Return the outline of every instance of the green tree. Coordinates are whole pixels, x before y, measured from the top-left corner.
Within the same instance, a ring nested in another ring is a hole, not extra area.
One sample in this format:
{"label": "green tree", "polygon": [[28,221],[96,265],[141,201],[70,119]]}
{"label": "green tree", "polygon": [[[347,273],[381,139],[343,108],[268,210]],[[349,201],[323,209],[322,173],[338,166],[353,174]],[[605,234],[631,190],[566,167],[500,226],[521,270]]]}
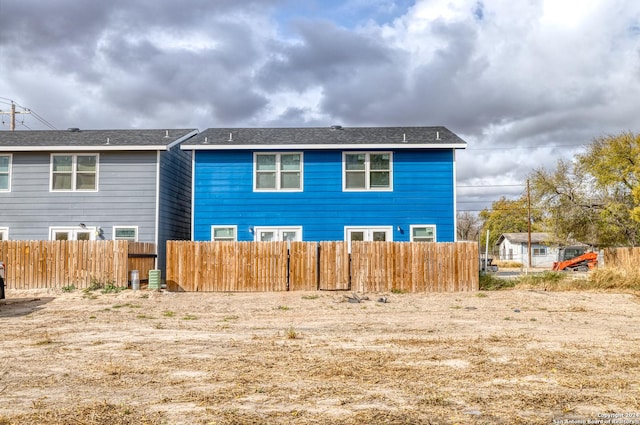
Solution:
{"label": "green tree", "polygon": [[544,212],[544,223],[551,232],[567,242],[577,241],[596,244],[602,246],[627,245],[635,246],[640,240],[640,189],[638,183],[640,175],[640,137],[629,133],[595,139],[584,154],[577,155],[573,162],[559,161],[554,172],[541,169],[535,170],[531,176],[532,192],[535,202]]}
{"label": "green tree", "polygon": [[[492,203],[491,209],[485,209],[478,214],[483,222],[481,234],[481,247],[484,247],[486,243],[486,233],[489,229],[489,250],[494,249],[498,238],[504,233],[528,232],[528,201],[526,195],[516,200],[507,200],[504,196]],[[537,228],[537,220],[538,216],[532,214],[533,227]]]}

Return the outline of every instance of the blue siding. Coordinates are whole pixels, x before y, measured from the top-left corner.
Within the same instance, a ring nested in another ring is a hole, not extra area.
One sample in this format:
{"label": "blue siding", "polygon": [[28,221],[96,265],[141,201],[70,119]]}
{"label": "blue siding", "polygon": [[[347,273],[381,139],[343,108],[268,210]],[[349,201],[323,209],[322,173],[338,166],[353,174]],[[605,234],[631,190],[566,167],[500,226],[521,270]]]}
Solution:
{"label": "blue siding", "polygon": [[438,242],[454,241],[454,183],[453,150],[447,149],[396,151],[393,155],[393,192],[342,192],[342,151],[304,151],[304,190],[300,192],[253,192],[253,151],[196,151],[194,199],[194,240],[210,240],[211,225],[238,225],[238,240],[254,240],[249,227],[262,226],[303,226],[302,238],[307,241],[344,240],[344,226],[393,226],[393,241],[410,241],[409,226],[413,224],[436,225]]}

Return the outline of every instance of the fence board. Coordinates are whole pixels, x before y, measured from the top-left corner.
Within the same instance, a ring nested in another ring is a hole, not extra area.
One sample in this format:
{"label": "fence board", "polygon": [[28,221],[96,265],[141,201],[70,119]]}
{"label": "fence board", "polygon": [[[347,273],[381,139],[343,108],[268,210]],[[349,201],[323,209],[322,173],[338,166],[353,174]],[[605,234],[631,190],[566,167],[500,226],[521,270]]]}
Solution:
{"label": "fence board", "polygon": [[608,248],[604,250],[604,263],[605,267],[637,271],[640,260],[640,247],[622,247],[618,248]]}
{"label": "fence board", "polygon": [[319,289],[324,290],[347,290],[351,289],[350,280],[350,260],[348,250],[348,244],[341,241],[327,241],[319,243]]}
{"label": "fence board", "polygon": [[6,284],[8,288],[17,289],[60,288],[73,285],[78,288],[85,288],[90,286],[92,279],[112,283],[118,286],[127,286],[127,263],[128,241],[0,241],[0,260],[6,264]]}
{"label": "fence board", "polygon": [[347,242],[291,242],[288,249],[286,242],[202,242],[168,241],[167,246],[167,288],[172,291],[270,291],[297,290],[355,290],[361,292],[386,292],[396,290],[406,292],[448,292],[477,290],[479,286],[478,253],[477,244],[469,242],[453,243],[353,242],[350,256]]}

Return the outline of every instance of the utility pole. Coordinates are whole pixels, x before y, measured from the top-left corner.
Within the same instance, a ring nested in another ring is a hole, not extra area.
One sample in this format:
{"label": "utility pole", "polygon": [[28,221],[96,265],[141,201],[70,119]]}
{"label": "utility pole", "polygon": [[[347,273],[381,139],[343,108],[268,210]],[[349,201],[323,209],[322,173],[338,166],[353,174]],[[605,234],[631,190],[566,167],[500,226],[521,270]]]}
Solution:
{"label": "utility pole", "polygon": [[10,131],[15,131],[16,123],[16,114],[31,114],[31,112],[28,108],[23,111],[16,111],[16,105],[12,100],[11,102],[11,110],[7,112],[0,110],[0,115],[10,115]]}
{"label": "utility pole", "polygon": [[528,266],[531,267],[532,265],[531,241],[531,207],[530,186],[530,182],[528,178],[527,183],[527,191],[528,213]]}

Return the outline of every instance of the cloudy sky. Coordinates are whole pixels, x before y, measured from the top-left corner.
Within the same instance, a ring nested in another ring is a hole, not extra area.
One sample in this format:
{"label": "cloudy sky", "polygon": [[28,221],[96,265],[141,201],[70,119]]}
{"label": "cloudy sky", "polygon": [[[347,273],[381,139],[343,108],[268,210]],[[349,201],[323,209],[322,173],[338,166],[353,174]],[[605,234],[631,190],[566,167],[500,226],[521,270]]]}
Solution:
{"label": "cloudy sky", "polygon": [[[8,99],[30,109],[57,129],[148,128],[239,126],[349,126],[444,125],[468,141],[469,149],[458,153],[459,210],[476,210],[501,196],[514,197],[523,192],[526,176],[537,166],[553,167],[558,158],[570,158],[596,137],[627,131],[640,132],[640,2],[633,0],[164,0],[0,0],[0,110],[8,111]],[[18,129],[47,129],[34,115],[20,115]],[[9,129],[6,115],[0,130]]]}

